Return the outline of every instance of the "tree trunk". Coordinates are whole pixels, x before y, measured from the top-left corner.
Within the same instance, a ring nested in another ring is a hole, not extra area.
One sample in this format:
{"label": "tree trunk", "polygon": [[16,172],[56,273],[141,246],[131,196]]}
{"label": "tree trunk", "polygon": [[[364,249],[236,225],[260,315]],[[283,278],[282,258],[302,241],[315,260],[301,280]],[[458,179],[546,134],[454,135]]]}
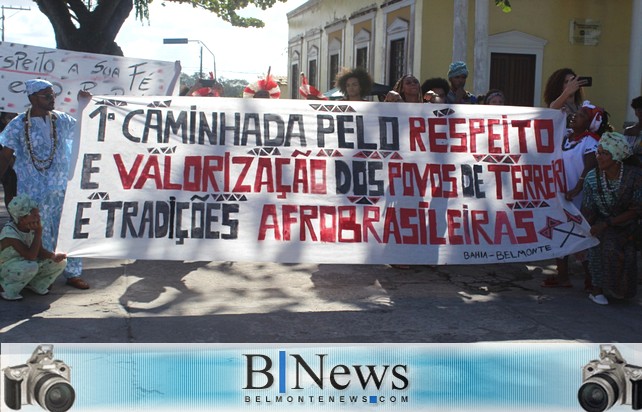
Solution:
{"label": "tree trunk", "polygon": [[123,52],[115,41],[117,34],[133,9],[133,0],[117,0],[99,1],[97,6],[91,12],[83,0],[34,0],[43,14],[48,18],[54,30],[57,48],[75,51],[123,56]]}

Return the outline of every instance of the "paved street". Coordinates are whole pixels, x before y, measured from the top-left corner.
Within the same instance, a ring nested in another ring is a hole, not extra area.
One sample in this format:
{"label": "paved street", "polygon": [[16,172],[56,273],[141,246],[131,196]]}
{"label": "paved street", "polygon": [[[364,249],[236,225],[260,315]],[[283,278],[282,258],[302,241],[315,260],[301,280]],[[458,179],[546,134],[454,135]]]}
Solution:
{"label": "paved street", "polygon": [[[540,340],[547,341],[636,342],[642,338],[642,298],[600,307],[587,299],[580,266],[574,266],[573,289],[543,289],[539,285],[546,274],[555,273],[552,261],[515,264],[464,266],[415,266],[408,270],[395,269],[384,265],[351,265],[151,261],[86,259],[84,275],[93,288],[84,292],[67,286],[62,278],[58,279],[49,295],[40,297],[24,290],[25,300],[18,302],[0,301],[0,342],[302,342],[456,342]],[[0,209],[0,221],[7,221],[7,213],[2,205]]]}
{"label": "paved street", "polygon": [[92,259],[86,261],[85,277],[94,287],[87,292],[66,287],[62,278],[57,281],[50,295],[42,297],[24,291],[25,299],[20,302],[1,301],[0,340],[4,342],[244,342],[459,342],[523,340],[614,342],[633,342],[641,339],[642,312],[640,300],[603,307],[590,302],[582,290],[579,275],[573,279],[576,287],[572,289],[541,289],[539,283],[552,266],[513,264],[490,266],[464,266],[416,267],[410,270],[399,270],[379,265],[298,265],[209,262],[122,261]]}

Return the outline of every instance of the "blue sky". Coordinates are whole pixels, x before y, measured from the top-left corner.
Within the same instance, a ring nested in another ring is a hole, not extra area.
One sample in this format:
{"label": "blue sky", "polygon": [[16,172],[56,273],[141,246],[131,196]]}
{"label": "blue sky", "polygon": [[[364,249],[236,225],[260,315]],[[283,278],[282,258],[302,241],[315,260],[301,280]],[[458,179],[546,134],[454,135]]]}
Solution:
{"label": "blue sky", "polygon": [[[303,4],[306,0],[289,0],[285,3],[278,2],[274,7],[266,11],[247,9],[239,14],[261,18],[267,25],[261,29],[235,28],[212,14],[188,6],[155,0],[150,7],[150,23],[142,23],[134,18],[133,13],[125,23],[116,40],[127,57],[171,61],[180,60],[185,73],[199,72],[200,62],[200,46],[198,42],[176,45],[164,45],[162,38],[187,38],[203,42],[215,56],[218,76],[230,79],[239,78],[253,81],[272,67],[272,74],[287,75],[287,45],[288,37],[286,13]],[[32,0],[0,0],[0,6],[30,8],[30,10],[17,10],[5,9],[5,41],[30,45],[55,48],[54,34],[50,24]],[[212,71],[214,57],[203,47],[203,72]]]}

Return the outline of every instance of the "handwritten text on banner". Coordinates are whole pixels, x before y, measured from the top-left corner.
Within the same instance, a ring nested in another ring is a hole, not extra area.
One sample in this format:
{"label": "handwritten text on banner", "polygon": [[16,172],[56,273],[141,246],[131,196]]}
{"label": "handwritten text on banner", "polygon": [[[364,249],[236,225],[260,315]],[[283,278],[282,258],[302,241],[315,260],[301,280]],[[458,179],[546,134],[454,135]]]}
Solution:
{"label": "handwritten text on banner", "polygon": [[2,100],[0,104],[0,110],[10,112],[22,112],[29,103],[25,90],[24,82],[29,79],[40,78],[50,81],[54,86],[54,91],[57,95],[56,109],[75,115],[77,104],[76,96],[79,90],[87,90],[96,95],[169,95],[174,93],[175,85],[180,75],[180,63],[127,58],[116,56],[86,53],[32,46],[14,43],[0,42],[0,74],[2,78]]}

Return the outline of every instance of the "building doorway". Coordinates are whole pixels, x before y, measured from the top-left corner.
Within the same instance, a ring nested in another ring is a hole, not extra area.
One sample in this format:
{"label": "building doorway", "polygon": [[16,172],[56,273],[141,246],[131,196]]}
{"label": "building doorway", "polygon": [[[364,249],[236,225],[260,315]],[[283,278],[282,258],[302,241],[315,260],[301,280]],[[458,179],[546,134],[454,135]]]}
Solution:
{"label": "building doorway", "polygon": [[491,53],[490,81],[488,86],[492,89],[499,89],[504,93],[507,105],[520,106],[534,106],[534,100],[536,61],[536,56],[531,54]]}

